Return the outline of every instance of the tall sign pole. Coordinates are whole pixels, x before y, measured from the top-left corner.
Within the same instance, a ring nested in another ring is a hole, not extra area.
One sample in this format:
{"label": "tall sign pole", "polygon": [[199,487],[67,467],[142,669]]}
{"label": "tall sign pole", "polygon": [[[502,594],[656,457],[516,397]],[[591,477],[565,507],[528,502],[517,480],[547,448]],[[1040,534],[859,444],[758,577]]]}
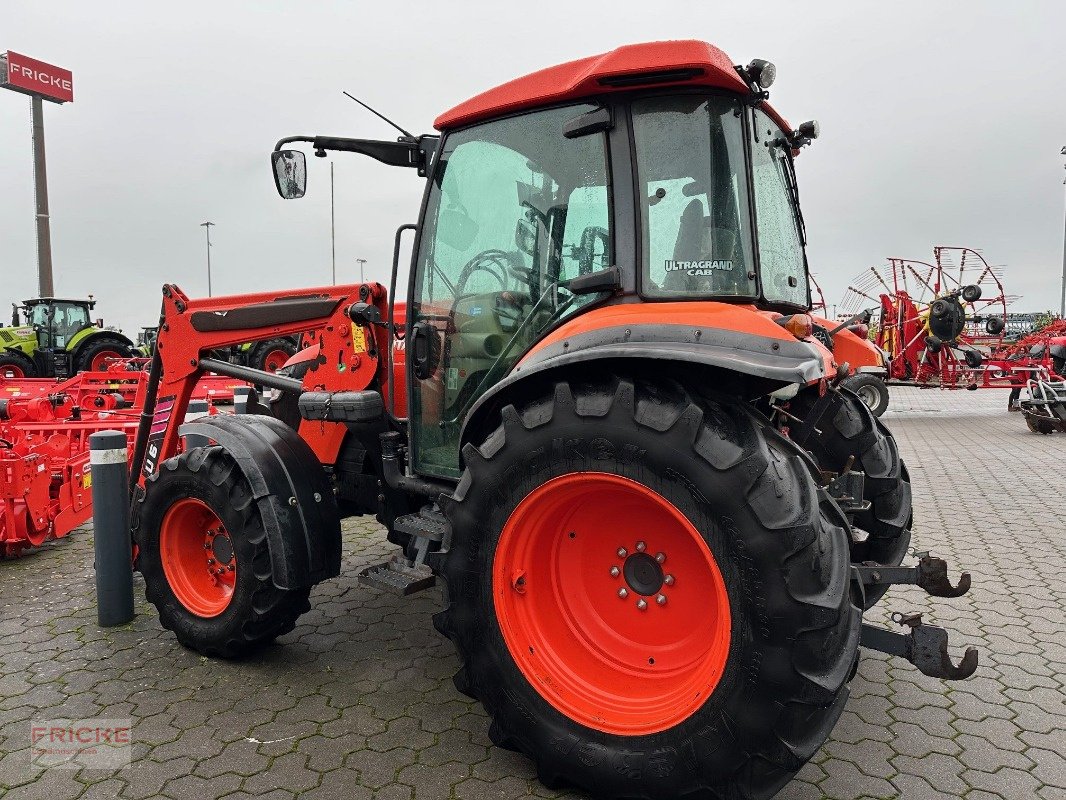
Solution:
{"label": "tall sign pole", "polygon": [[0,57],[0,86],[31,96],[31,120],[36,214],[35,218],[39,292],[41,297],[51,297],[55,295],[53,275],[43,117],[43,100],[58,103],[73,102],[72,75],[70,71],[7,50]]}
{"label": "tall sign pole", "polygon": [[43,102],[40,96],[34,95],[31,99],[31,116],[36,208],[36,231],[39,291],[41,297],[53,297],[55,293],[53,276],[47,184],[47,178],[43,121]]}

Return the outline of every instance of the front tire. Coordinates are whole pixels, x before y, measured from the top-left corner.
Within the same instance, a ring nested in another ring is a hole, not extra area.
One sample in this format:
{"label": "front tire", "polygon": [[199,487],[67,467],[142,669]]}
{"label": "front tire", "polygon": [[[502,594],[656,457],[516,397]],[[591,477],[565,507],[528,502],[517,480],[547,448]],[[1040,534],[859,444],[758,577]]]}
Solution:
{"label": "front tire", "polygon": [[856,394],[866,405],[875,417],[881,417],[888,407],[890,398],[887,384],[881,378],[874,375],[863,373],[858,373],[844,380],[842,385]]}
{"label": "front tire", "polygon": [[[900,455],[893,435],[858,396],[847,389],[830,389],[823,402],[828,404],[809,437],[800,444],[809,450],[822,469],[840,473],[853,457],[853,469],[864,473],[863,499],[871,503],[870,509],[855,514],[854,527],[866,532],[866,539],[851,543],[851,560],[857,563],[869,561],[897,567],[906,555],[911,539],[912,497],[908,471]],[[792,413],[802,419],[808,419],[818,399],[815,393],[807,391],[799,394],[791,403]],[[888,590],[888,586],[867,587],[865,599],[866,610],[876,604]]]}
{"label": "front tire", "polygon": [[33,378],[38,376],[36,366],[30,358],[20,353],[8,351],[0,353],[0,378]]}
{"label": "front tire", "polygon": [[273,582],[266,533],[248,481],[234,459],[221,447],[196,448],[165,461],[149,479],[132,529],[138,553],[137,567],[145,579],[146,597],[157,609],[162,626],[174,632],[181,644],[209,656],[236,657],[260,647],[293,629],[297,618],[309,609],[309,587],[291,590],[278,589]]}
{"label": "front tire", "polygon": [[502,409],[503,424],[478,447],[464,447],[466,471],[453,497],[442,502],[454,533],[435,562],[445,580],[447,603],[434,624],[455,643],[462,665],[454,680],[459,690],[480,700],[492,718],[489,734],[495,744],[527,754],[545,785],[571,784],[602,797],[771,797],[819,749],[842,711],[856,658],[861,614],[849,601],[848,521],[817,485],[799,450],[743,405],[698,398],[677,384],[609,379],[593,384],[558,383],[553,392],[523,406]]}

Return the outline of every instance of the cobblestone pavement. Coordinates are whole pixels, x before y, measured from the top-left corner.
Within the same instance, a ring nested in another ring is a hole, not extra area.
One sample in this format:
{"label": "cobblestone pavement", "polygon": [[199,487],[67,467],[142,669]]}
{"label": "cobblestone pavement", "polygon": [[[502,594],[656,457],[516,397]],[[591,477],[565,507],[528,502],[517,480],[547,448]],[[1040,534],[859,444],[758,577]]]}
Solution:
{"label": "cobblestone pavement", "polygon": [[[441,599],[435,589],[405,602],[356,585],[356,571],[390,551],[378,526],[358,521],[347,526],[343,575],[314,589],[313,608],[294,631],[255,659],[239,663],[212,662],[180,647],[158,624],[138,582],[138,616],[127,628],[100,630],[94,620],[91,529],[19,561],[0,564],[0,795],[8,799],[286,797],[407,799],[551,797],[521,756],[489,746],[484,713],[450,683],[456,660],[449,644],[433,631],[430,617]],[[845,712],[828,743],[779,796],[793,800],[809,798],[1066,798],[1066,604],[1062,472],[1066,459],[1066,437],[1029,434],[1020,415],[1004,413],[1005,393],[896,390],[885,420],[897,435],[911,471],[916,503],[915,545],[949,558],[955,578],[960,566],[973,572],[975,588],[964,599],[929,601],[917,589],[895,588],[871,618],[887,621],[888,610],[918,610],[950,630],[956,659],[966,643],[980,646],[982,663],[974,679],[952,685],[924,677],[901,660],[865,653]],[[133,719],[133,766],[116,772],[27,769],[30,719],[101,717]]]}

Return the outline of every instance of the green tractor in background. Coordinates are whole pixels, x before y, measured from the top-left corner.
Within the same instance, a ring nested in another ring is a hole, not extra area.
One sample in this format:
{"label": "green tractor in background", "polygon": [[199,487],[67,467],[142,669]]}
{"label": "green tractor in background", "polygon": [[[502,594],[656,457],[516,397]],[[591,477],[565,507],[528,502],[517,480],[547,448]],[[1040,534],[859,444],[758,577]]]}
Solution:
{"label": "green tractor in background", "polygon": [[137,355],[133,342],[119,331],[104,329],[102,318],[92,321],[90,313],[96,306],[91,294],[88,300],[38,298],[24,301],[21,305],[13,304],[12,327],[0,328],[0,377],[41,377],[66,379],[78,372],[104,370],[108,359],[129,357]]}
{"label": "green tractor in background", "polygon": [[[299,336],[283,336],[260,341],[245,343],[211,353],[212,357],[238,365],[250,367],[270,373],[276,373],[300,347]],[[155,326],[146,326],[139,332],[136,348],[138,355],[151,358],[158,330]]]}

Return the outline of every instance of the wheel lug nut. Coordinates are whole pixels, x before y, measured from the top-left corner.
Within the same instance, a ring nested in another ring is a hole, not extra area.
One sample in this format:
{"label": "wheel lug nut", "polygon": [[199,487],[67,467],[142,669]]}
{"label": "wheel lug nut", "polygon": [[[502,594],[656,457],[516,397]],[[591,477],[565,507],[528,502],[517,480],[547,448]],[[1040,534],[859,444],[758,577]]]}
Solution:
{"label": "wheel lug nut", "polygon": [[657,605],[663,606],[667,601],[667,597],[663,594],[659,594],[656,598]]}
{"label": "wheel lug nut", "polygon": [[656,561],[661,564],[666,561],[666,555],[662,552],[658,552],[655,557]]}
{"label": "wheel lug nut", "polygon": [[210,550],[211,548],[211,544],[207,542],[205,542],[203,546],[205,550]]}
{"label": "wheel lug nut", "polygon": [[636,552],[644,552],[646,548],[646,544],[642,541],[638,541],[636,544]]}
{"label": "wheel lug nut", "polygon": [[647,601],[642,598],[637,601],[636,606],[640,611],[646,610],[648,606]]}
{"label": "wheel lug nut", "polygon": [[235,567],[233,565],[229,565],[227,569],[231,572],[235,571]]}
{"label": "wheel lug nut", "polygon": [[621,547],[617,550],[617,554],[619,558],[625,558],[627,555],[627,550]]}
{"label": "wheel lug nut", "polygon": [[208,558],[207,563],[210,565],[212,565],[216,563],[214,558]]}
{"label": "wheel lug nut", "polygon": [[625,599],[628,595],[628,591],[624,586],[618,590],[618,594],[619,598]]}
{"label": "wheel lug nut", "polygon": [[666,574],[664,578],[664,584],[668,586],[672,586],[675,581],[674,576],[670,574]]}
{"label": "wheel lug nut", "polygon": [[616,566],[612,566],[610,569],[610,575],[613,577],[618,577],[620,574],[620,569]]}

